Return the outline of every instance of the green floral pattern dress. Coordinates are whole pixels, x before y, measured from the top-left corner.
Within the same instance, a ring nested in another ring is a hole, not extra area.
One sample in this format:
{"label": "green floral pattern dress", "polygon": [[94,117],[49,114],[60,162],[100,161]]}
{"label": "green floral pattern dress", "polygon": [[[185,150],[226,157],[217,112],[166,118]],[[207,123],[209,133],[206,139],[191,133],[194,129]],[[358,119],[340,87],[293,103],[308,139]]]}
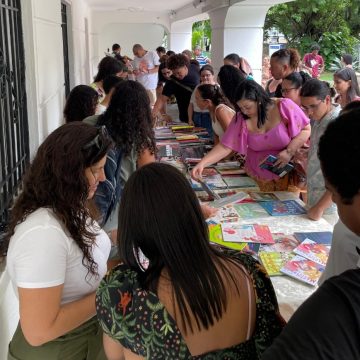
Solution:
{"label": "green floral pattern dress", "polygon": [[105,333],[122,344],[122,346],[147,359],[167,360],[184,359],[194,360],[198,359],[205,360],[219,359],[228,360],[251,360],[260,359],[261,355],[271,344],[274,338],[279,335],[285,323],[279,313],[277,301],[271,282],[262,266],[249,255],[226,249],[227,254],[244,266],[251,276],[256,294],[256,326],[252,337],[247,341],[229,348],[211,352],[198,356],[191,356],[184,340],[175,322],[155,293],[141,288],[138,279],[138,273],[125,265],[120,265],[111,270],[102,281],[97,292],[96,301],[97,316]]}

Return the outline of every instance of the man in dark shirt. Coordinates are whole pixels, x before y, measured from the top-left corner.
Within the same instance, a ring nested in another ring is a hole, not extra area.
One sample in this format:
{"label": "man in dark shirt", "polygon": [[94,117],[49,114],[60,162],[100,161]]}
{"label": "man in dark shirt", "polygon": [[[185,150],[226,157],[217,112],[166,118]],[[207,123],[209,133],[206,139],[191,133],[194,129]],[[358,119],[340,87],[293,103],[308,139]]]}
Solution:
{"label": "man in dark shirt", "polygon": [[184,122],[188,122],[188,108],[192,92],[199,83],[200,79],[199,72],[196,66],[190,63],[189,59],[184,54],[178,54],[169,56],[166,67],[172,71],[172,77],[166,82],[161,95],[156,102],[153,109],[153,115],[155,116],[159,114],[159,109],[161,109],[163,104],[167,102],[168,98],[172,95],[174,95],[177,101],[179,112],[179,119]]}
{"label": "man in dark shirt", "polygon": [[[261,360],[360,360],[360,268],[347,271],[324,282],[315,293],[300,306],[280,335],[262,356]],[[318,153],[327,188],[332,192],[333,200],[337,205],[340,218],[345,225],[356,234],[360,236],[360,150],[358,134],[360,133],[360,107],[349,111],[345,108],[339,118],[329,125],[324,134],[320,140]],[[354,248],[354,253],[359,253],[358,249]]]}

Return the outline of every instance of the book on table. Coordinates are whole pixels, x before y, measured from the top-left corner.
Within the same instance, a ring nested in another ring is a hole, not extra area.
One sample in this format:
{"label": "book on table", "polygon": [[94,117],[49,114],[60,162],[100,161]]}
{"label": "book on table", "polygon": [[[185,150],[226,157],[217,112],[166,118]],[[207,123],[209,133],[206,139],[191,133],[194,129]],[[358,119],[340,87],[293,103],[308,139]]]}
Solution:
{"label": "book on table", "polygon": [[[203,179],[210,188],[211,189],[223,189],[227,188],[227,187],[226,183],[222,179],[220,174],[215,175],[209,176],[205,179]],[[194,190],[203,190],[203,188],[199,182],[191,178],[189,180]]]}
{"label": "book on table", "polygon": [[279,200],[279,198],[272,192],[255,192],[251,191],[247,194],[255,201],[270,201]]}
{"label": "book on table", "polygon": [[281,177],[285,176],[288,173],[294,169],[294,165],[292,163],[288,163],[284,166],[280,167],[273,165],[277,162],[278,158],[273,155],[269,155],[259,164],[260,168],[267,170]]}
{"label": "book on table", "polygon": [[223,180],[227,185],[230,188],[247,188],[256,187],[258,186],[256,182],[251,178],[246,176],[222,176]]}
{"label": "book on table", "polygon": [[268,217],[269,216],[268,214],[259,204],[255,203],[248,202],[246,203],[234,204],[233,206],[241,219],[247,220],[248,219],[252,219]]}
{"label": "book on table", "polygon": [[237,222],[231,222],[227,223],[221,223],[222,228],[223,238],[224,241],[235,242],[242,242],[265,243],[274,243],[271,233],[267,225],[251,224],[244,224]]}
{"label": "book on table", "polygon": [[280,270],[290,259],[294,257],[295,256],[291,253],[287,252],[266,252],[261,250],[261,246],[260,245],[260,250],[258,254],[260,260],[267,272],[269,276],[276,276],[283,275],[283,274]]}
{"label": "book on table", "polygon": [[295,232],[294,235],[296,239],[300,242],[304,241],[305,239],[309,239],[319,244],[331,245],[332,239],[332,232],[328,231],[323,231],[321,232]]}
{"label": "book on table", "polygon": [[320,244],[315,242],[309,239],[305,239],[304,241],[293,250],[295,254],[302,256],[319,264],[325,267],[329,256],[330,249],[330,245]]}
{"label": "book on table", "polygon": [[283,273],[289,276],[311,285],[315,286],[317,283],[324,270],[324,266],[318,264],[313,261],[298,255],[296,255],[291,259],[279,270]]}
{"label": "book on table", "polygon": [[306,209],[302,206],[295,200],[286,200],[284,201],[269,201],[259,202],[260,206],[262,206],[270,215],[275,216],[280,216],[299,215],[306,214]]}
{"label": "book on table", "polygon": [[219,224],[214,224],[210,223],[209,225],[208,223],[209,231],[209,239],[211,243],[226,247],[232,249],[240,251],[249,253],[253,255],[257,254],[258,250],[259,252],[260,244],[258,243],[250,243],[232,242],[224,241],[223,238],[222,234],[221,225]]}
{"label": "book on table", "polygon": [[229,192],[229,195],[224,197],[221,196],[221,194],[219,194],[221,198],[216,200],[215,200],[211,203],[209,205],[216,208],[220,208],[229,204],[232,204],[237,203],[247,198],[249,196],[244,192],[237,192],[233,193]]}
{"label": "book on table", "polygon": [[295,236],[287,234],[281,233],[272,233],[272,237],[273,237],[275,243],[273,244],[266,244],[261,245],[261,251],[266,252],[283,252],[292,253],[292,251],[301,243],[295,237]]}

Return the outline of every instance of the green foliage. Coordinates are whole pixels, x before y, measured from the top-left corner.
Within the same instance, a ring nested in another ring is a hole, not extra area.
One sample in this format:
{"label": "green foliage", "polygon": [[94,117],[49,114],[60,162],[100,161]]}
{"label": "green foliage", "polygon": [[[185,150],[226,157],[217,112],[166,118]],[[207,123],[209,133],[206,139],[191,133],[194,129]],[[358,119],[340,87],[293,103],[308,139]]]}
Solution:
{"label": "green foliage", "polygon": [[201,46],[204,51],[205,49],[205,44],[204,42],[205,38],[210,39],[207,41],[211,41],[211,29],[210,20],[206,20],[202,21],[199,21],[194,23],[192,27],[192,48],[193,48],[197,45]]}
{"label": "green foliage", "polygon": [[[269,10],[266,17],[264,29],[267,36],[269,29],[274,27],[280,30],[284,35],[288,43],[288,47],[296,47],[302,55],[310,51],[312,43],[318,43],[321,47],[321,53],[324,58],[326,67],[329,68],[333,62],[335,58],[340,57],[342,53],[354,53],[358,41],[353,34],[360,30],[360,16],[354,16],[353,12],[360,14],[360,7],[359,0],[299,0],[288,3],[276,5]],[[353,11],[349,15],[349,8]],[[352,24],[348,23],[351,18]]]}

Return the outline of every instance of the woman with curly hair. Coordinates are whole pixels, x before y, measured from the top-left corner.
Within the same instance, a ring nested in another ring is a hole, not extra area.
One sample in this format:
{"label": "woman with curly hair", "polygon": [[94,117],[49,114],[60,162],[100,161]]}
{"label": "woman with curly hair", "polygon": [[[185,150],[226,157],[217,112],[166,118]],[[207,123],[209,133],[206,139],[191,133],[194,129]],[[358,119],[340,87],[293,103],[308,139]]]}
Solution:
{"label": "woman with curly hair", "polygon": [[101,230],[95,219],[96,215],[91,206],[91,200],[99,183],[105,180],[104,169],[107,152],[113,142],[104,131],[80,122],[73,122],[62,126],[49,135],[39,149],[25,177],[22,190],[13,207],[7,237],[9,244],[7,259],[7,270],[19,298],[20,322],[9,346],[9,359],[66,359],[70,360],[85,359],[105,359],[101,343],[101,333],[95,316],[95,291],[107,269],[106,264],[110,250],[110,241],[105,232]]}
{"label": "woman with curly hair", "polygon": [[110,150],[108,154],[108,160],[105,167],[106,181],[99,186],[95,196],[95,201],[100,211],[102,218],[101,223],[108,232],[117,229],[117,214],[121,191],[130,175],[139,167],[145,164],[155,161],[155,151],[156,147],[152,127],[152,121],[150,103],[149,98],[145,89],[140,83],[130,80],[119,83],[115,88],[109,106],[105,113],[99,116],[90,117],[84,120],[87,123],[98,126],[105,125],[115,144],[115,148]]}
{"label": "woman with curly hair", "polygon": [[78,85],[73,88],[70,93],[68,97],[63,111],[65,122],[81,121],[87,117],[95,114],[99,100],[99,95],[96,90],[89,86],[85,85]]}

